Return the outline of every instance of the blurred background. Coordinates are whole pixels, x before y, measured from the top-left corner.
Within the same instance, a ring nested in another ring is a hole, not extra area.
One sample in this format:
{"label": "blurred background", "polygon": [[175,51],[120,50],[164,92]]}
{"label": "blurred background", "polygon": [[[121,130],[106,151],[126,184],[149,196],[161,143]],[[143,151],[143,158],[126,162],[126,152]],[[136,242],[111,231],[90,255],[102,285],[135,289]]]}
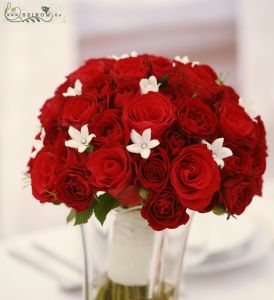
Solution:
{"label": "blurred background", "polygon": [[[190,59],[211,65],[219,73],[227,74],[226,84],[233,85],[244,99],[254,102],[257,112],[261,114],[267,128],[269,153],[268,168],[265,177],[265,194],[263,199],[256,199],[249,210],[258,212],[274,239],[274,223],[273,219],[274,205],[274,160],[272,155],[274,146],[274,88],[274,0],[110,0],[83,0],[49,1],[46,5],[56,7],[64,16],[64,20],[50,23],[11,23],[4,20],[3,12],[8,2],[0,0],[0,11],[0,163],[0,242],[19,235],[63,225],[68,212],[65,208],[42,205],[32,197],[30,188],[23,188],[23,176],[38,125],[37,117],[39,109],[47,98],[51,97],[56,87],[64,81],[64,77],[90,57],[99,57],[114,54],[122,54],[135,50],[139,53],[153,53],[170,57],[188,55]],[[43,3],[20,0],[21,5],[34,9],[39,8]],[[274,290],[272,295],[263,299],[274,299]],[[265,285],[259,288],[265,292]]]}

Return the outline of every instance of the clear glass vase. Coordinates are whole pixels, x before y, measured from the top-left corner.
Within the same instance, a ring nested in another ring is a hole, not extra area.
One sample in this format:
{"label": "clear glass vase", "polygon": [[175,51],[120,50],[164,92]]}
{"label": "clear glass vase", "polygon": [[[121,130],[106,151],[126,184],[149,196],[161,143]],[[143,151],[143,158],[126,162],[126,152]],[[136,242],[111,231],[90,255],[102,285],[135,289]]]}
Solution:
{"label": "clear glass vase", "polygon": [[84,271],[83,300],[179,300],[180,291],[182,266],[187,242],[188,235],[193,216],[191,212],[191,217],[188,223],[175,229],[168,229],[157,232],[150,228],[142,217],[138,208],[133,208],[129,209],[117,209],[110,213],[103,227],[94,220],[89,224],[81,227],[82,234],[84,261]]}

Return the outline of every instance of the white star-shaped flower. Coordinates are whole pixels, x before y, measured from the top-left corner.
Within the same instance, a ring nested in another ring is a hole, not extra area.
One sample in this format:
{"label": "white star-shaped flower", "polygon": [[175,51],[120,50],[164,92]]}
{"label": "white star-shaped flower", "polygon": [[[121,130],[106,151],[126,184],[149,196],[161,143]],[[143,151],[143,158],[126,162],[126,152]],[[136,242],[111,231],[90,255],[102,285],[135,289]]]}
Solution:
{"label": "white star-shaped flower", "polygon": [[224,163],[223,159],[229,157],[233,155],[232,150],[226,147],[223,147],[224,138],[219,138],[215,140],[213,140],[215,141],[211,144],[204,140],[202,140],[202,143],[207,145],[207,148],[212,151],[212,155],[216,163],[222,168],[224,167]]}
{"label": "white star-shaped flower", "polygon": [[160,143],[159,141],[155,139],[151,140],[151,129],[149,128],[145,130],[144,130],[142,134],[143,135],[141,135],[133,129],[132,128],[130,136],[133,143],[133,144],[127,146],[126,148],[129,152],[134,153],[140,153],[141,157],[145,159],[147,159],[150,155],[152,147],[153,148],[159,145]]}
{"label": "white star-shaped flower", "polygon": [[41,130],[40,139],[35,139],[33,144],[34,150],[31,154],[31,158],[35,158],[38,152],[43,148],[44,144],[45,130],[42,128]]}
{"label": "white star-shaped flower", "polygon": [[[173,59],[175,59],[175,61],[177,61],[183,64],[187,64],[191,62],[190,61],[188,57],[189,56],[182,56],[184,57],[177,56]],[[192,67],[196,67],[194,66],[199,65],[199,62],[197,61],[193,61],[191,64]],[[176,66],[176,63],[173,63],[173,66]]]}
{"label": "white star-shaped flower", "polygon": [[120,55],[111,55],[110,58],[117,60],[123,59],[131,57],[137,57],[138,55],[139,54],[135,51],[133,51],[129,54],[123,54],[119,56]]}
{"label": "white star-shaped flower", "polygon": [[67,92],[63,93],[63,96],[66,97],[77,96],[82,95],[82,84],[80,80],[78,78],[75,82],[74,88],[70,87],[68,87]]}
{"label": "white star-shaped flower", "polygon": [[257,113],[255,107],[254,102],[245,100],[241,97],[239,99],[239,104],[243,107],[245,111],[250,117],[253,121],[256,121],[256,119],[255,119],[258,114]]}
{"label": "white star-shaped flower", "polygon": [[70,140],[66,141],[65,142],[65,146],[72,148],[77,149],[79,153],[83,153],[87,148],[92,139],[95,137],[95,134],[89,134],[88,125],[83,125],[80,131],[71,126],[69,127],[68,132],[71,138]]}
{"label": "white star-shaped flower", "polygon": [[152,75],[147,79],[142,79],[139,84],[140,88],[141,94],[146,94],[150,91],[154,92],[158,92],[159,91],[159,87],[161,84],[162,83],[157,83],[157,81],[156,77]]}

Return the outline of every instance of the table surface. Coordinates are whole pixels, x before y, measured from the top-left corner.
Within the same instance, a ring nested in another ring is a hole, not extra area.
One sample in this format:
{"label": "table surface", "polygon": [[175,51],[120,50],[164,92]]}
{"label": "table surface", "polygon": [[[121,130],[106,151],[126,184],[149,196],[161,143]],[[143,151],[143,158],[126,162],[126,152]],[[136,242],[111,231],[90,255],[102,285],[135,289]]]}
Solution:
{"label": "table surface", "polygon": [[[67,227],[65,228],[55,228],[45,231],[14,238],[1,243],[0,246],[0,298],[7,300],[20,300],[24,299],[33,300],[74,300],[81,299],[81,290],[77,290],[68,292],[61,289],[55,279],[30,265],[12,256],[10,252],[13,249],[24,249],[25,245],[34,242],[47,241],[49,244],[64,248],[64,253],[72,252],[80,257],[81,250],[80,235],[76,228]],[[232,299],[237,300],[255,300],[259,299],[270,300],[274,300],[274,251],[270,251],[261,259],[249,265],[235,270],[212,274],[202,275],[185,275],[183,292],[185,300],[213,300],[217,299],[228,300]]]}
{"label": "table surface", "polygon": [[[22,253],[31,247],[31,249],[36,245],[44,245],[47,249],[51,250],[67,261],[74,262],[74,265],[81,266],[82,251],[81,246],[80,231],[79,227],[68,226],[49,229],[15,237],[5,240],[0,243],[0,299],[7,300],[78,300],[82,299],[80,288],[70,291],[66,291],[60,288],[60,283],[53,277],[12,255],[11,252]],[[248,211],[256,213],[257,230],[259,228],[259,232],[265,233],[269,239],[271,248],[265,255],[258,260],[233,270],[228,270],[217,273],[213,273],[196,275],[185,274],[183,280],[183,300],[256,300],[260,299],[267,300],[274,300],[274,252],[272,240],[274,242],[274,220],[273,216],[274,206],[273,196],[274,192],[274,180],[265,185],[264,199],[255,199],[254,203]],[[58,265],[55,269],[61,274],[63,278],[76,278],[71,276],[69,270]],[[81,275],[77,272],[77,279],[80,287],[81,279]],[[52,260],[48,259],[46,265],[52,264]],[[45,261],[42,257],[42,264],[45,265]]]}

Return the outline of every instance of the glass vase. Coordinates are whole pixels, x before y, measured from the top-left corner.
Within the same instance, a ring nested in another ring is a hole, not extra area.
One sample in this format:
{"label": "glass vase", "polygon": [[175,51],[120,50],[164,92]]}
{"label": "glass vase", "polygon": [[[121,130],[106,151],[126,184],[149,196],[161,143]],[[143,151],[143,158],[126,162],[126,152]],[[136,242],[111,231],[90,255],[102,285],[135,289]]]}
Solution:
{"label": "glass vase", "polygon": [[180,293],[182,266],[189,232],[193,216],[192,212],[188,223],[175,229],[168,229],[161,231],[155,231],[147,225],[147,221],[143,219],[140,213],[140,208],[132,208],[128,209],[117,209],[110,213],[103,227],[94,219],[91,223],[81,227],[82,235],[84,263],[83,300],[178,300]]}

